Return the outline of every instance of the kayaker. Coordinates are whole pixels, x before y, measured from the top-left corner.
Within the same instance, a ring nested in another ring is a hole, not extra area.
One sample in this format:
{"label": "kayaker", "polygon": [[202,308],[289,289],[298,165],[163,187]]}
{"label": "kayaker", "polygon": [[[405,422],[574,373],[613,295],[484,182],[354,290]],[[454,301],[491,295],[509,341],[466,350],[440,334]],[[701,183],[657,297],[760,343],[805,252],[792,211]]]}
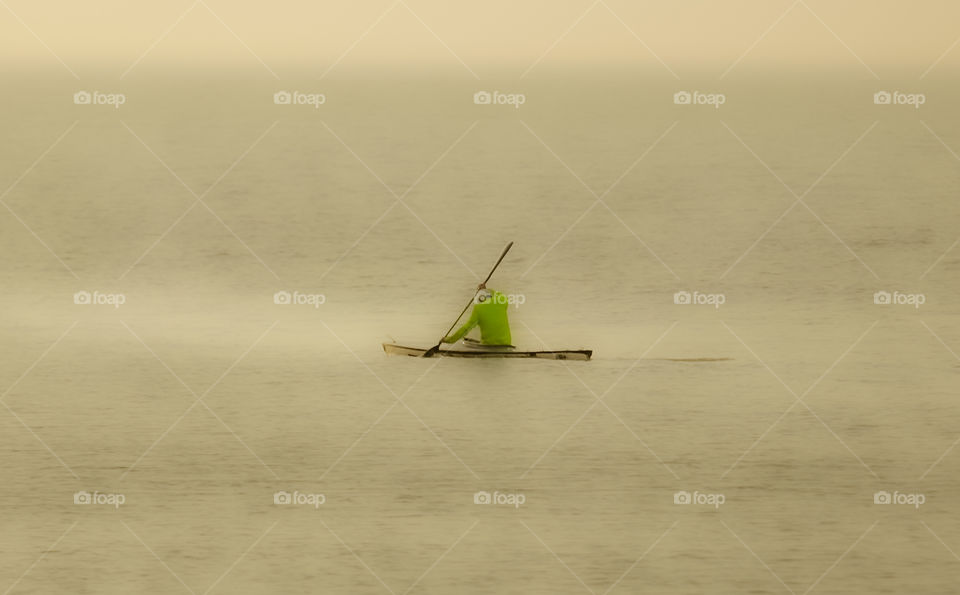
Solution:
{"label": "kayaker", "polygon": [[480,284],[471,315],[468,321],[455,332],[443,339],[443,343],[454,343],[462,338],[475,327],[479,326],[481,334],[481,344],[491,346],[511,346],[511,336],[507,312],[508,301],[506,296],[494,290],[488,290],[484,284]]}

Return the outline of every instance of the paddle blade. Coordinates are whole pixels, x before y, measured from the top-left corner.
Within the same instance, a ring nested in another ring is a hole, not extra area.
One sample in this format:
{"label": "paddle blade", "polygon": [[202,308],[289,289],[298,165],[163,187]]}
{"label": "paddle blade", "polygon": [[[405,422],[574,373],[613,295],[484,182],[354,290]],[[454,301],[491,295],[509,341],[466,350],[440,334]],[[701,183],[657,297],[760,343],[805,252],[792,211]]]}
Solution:
{"label": "paddle blade", "polygon": [[441,342],[424,352],[424,354],[420,357],[427,358],[431,357],[434,355],[439,351],[440,346],[442,342]]}

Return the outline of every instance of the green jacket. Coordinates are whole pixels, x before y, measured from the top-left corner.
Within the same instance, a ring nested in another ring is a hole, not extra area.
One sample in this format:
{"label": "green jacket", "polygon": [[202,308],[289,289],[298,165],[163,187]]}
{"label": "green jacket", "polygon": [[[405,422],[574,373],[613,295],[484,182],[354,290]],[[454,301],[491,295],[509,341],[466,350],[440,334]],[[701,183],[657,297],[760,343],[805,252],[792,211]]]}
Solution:
{"label": "green jacket", "polygon": [[481,343],[488,345],[511,345],[511,336],[507,313],[508,305],[506,296],[492,289],[492,297],[474,305],[469,320],[454,333],[443,339],[445,343],[453,343],[459,340],[475,327],[479,325],[481,333]]}

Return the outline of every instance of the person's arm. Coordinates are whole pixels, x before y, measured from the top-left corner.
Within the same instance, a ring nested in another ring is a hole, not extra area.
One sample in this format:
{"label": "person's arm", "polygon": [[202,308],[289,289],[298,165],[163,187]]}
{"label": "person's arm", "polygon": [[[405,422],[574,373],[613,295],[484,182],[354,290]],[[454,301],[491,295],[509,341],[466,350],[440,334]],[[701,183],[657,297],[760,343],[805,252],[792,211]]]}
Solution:
{"label": "person's arm", "polygon": [[476,306],[474,306],[469,320],[463,325],[453,334],[448,336],[443,339],[443,343],[454,343],[462,338],[471,330],[479,324],[479,314]]}

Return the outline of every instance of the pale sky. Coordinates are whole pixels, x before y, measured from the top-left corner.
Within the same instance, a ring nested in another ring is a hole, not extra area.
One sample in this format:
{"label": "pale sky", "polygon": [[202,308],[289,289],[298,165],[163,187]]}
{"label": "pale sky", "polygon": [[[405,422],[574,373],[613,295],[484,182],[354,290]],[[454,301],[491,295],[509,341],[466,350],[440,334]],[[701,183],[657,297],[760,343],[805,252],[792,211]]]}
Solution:
{"label": "pale sky", "polygon": [[217,0],[130,1],[6,0],[0,4],[0,64],[4,67],[61,67],[61,61],[79,75],[96,70],[116,71],[118,76],[135,64],[137,70],[171,66],[194,68],[215,64],[277,72],[306,66],[321,73],[340,59],[335,70],[377,66],[448,67],[481,75],[503,66],[522,74],[535,63],[537,70],[571,66],[630,65],[668,70],[660,61],[680,76],[694,69],[707,69],[719,75],[736,62],[738,70],[771,66],[857,69],[880,76],[899,70],[920,75],[929,69],[942,75],[960,66],[960,2],[949,0],[909,2],[901,0],[731,0],[675,0],[655,2],[616,0],[508,0],[482,1],[416,0],[369,0],[332,2]]}

